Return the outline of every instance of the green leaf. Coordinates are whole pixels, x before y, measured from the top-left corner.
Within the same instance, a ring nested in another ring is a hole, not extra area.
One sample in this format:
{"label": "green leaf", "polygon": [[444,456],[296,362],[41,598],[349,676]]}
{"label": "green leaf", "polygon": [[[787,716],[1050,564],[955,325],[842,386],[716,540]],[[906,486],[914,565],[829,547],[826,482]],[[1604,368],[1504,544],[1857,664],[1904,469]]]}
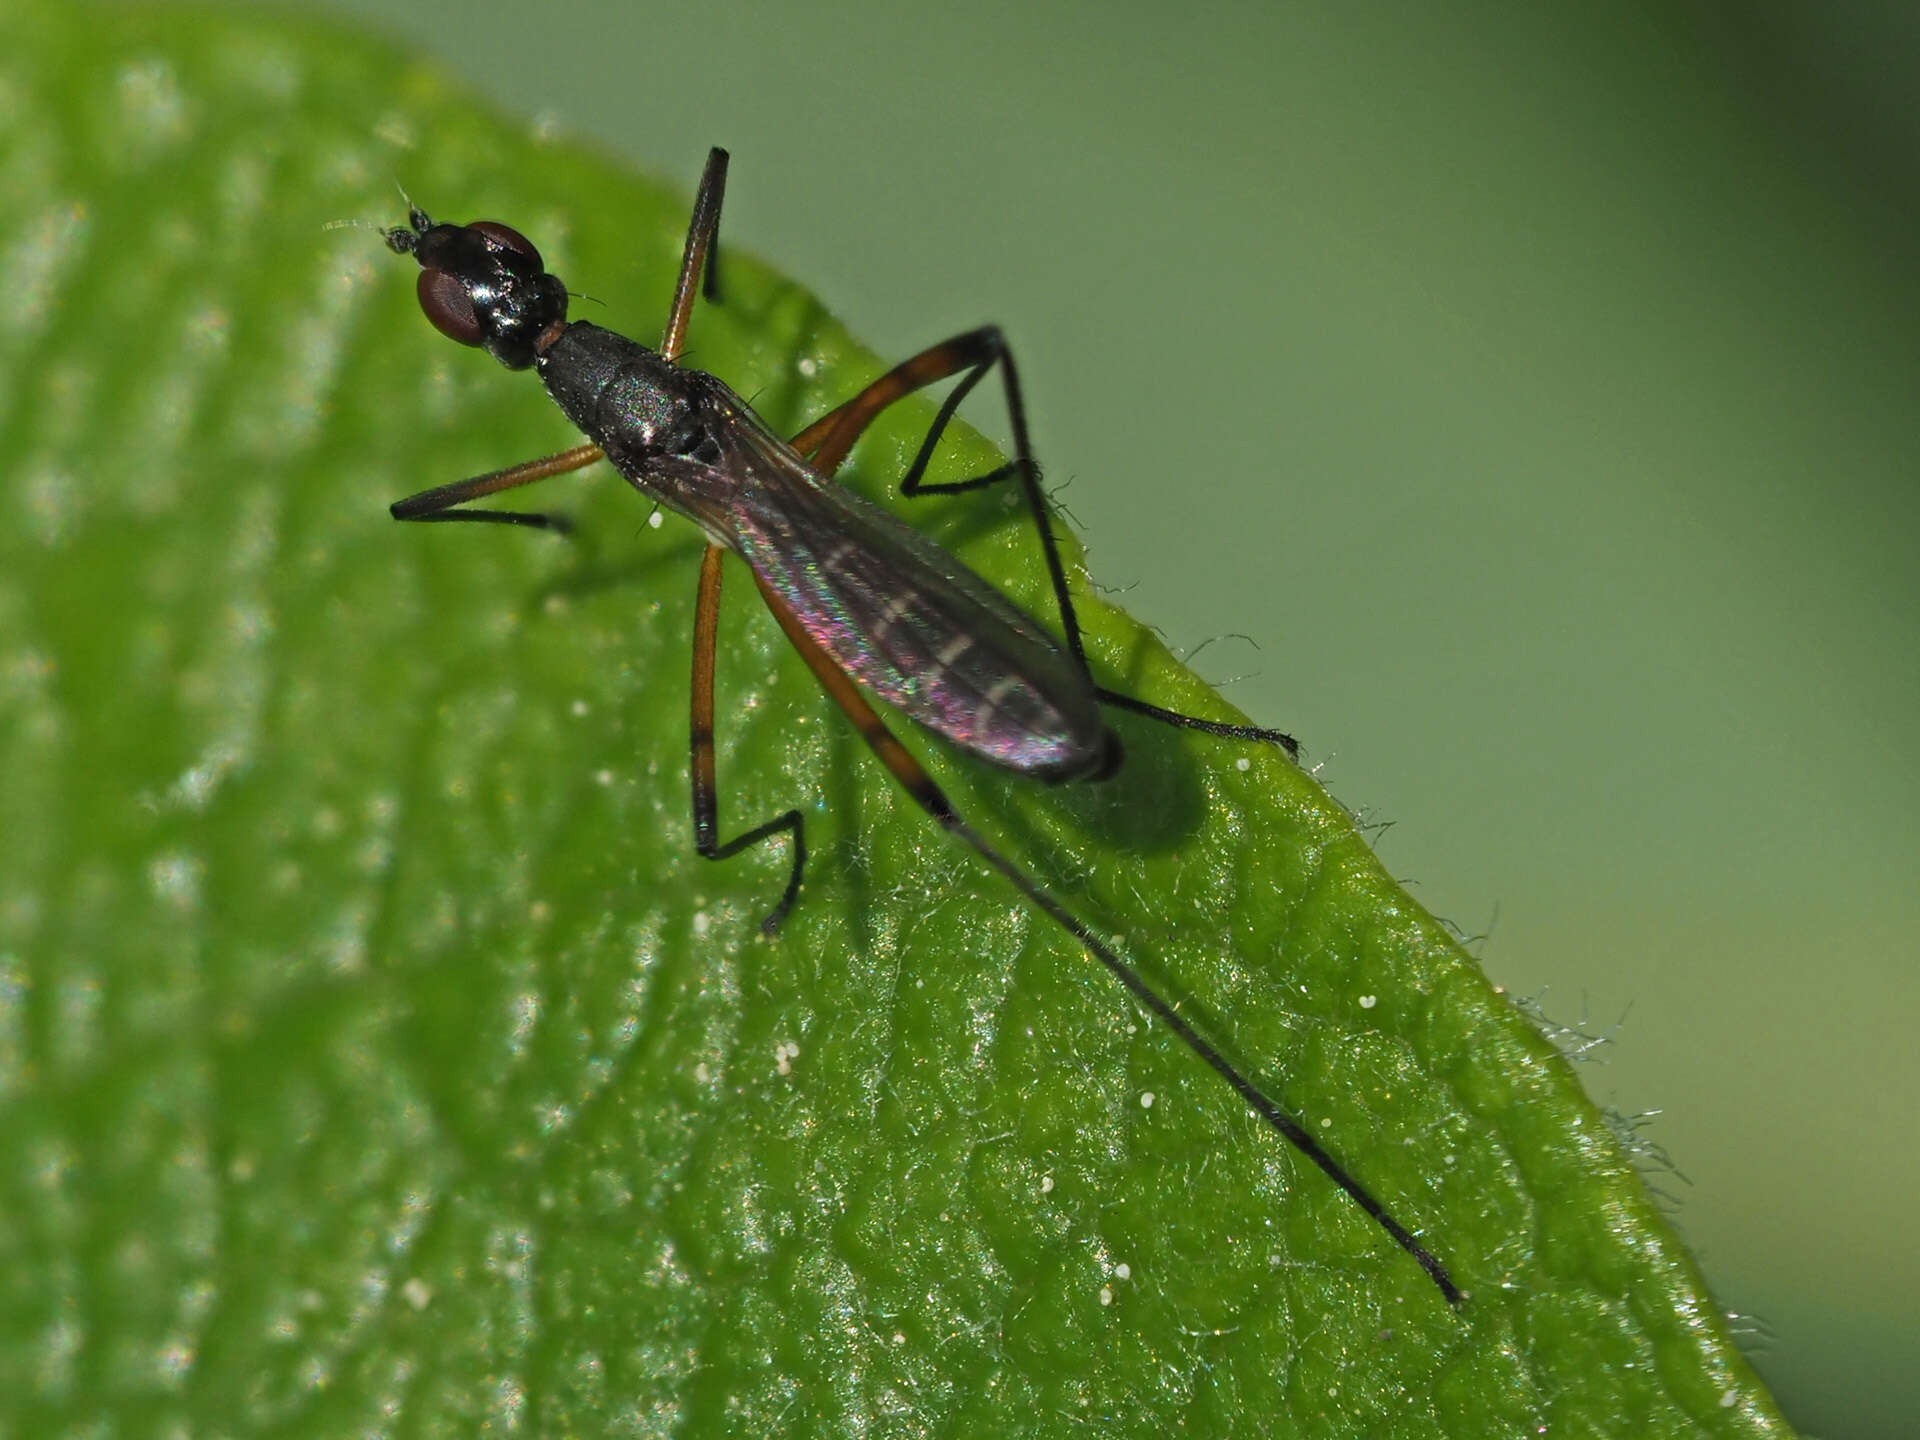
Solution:
{"label": "green leaf", "polygon": [[[1788,1433],[1628,1159],[1559,1056],[1377,863],[1347,813],[1282,756],[1117,718],[1131,761],[1113,784],[1048,790],[977,768],[908,733],[967,815],[1178,1000],[1441,1255],[1470,1296],[1456,1313],[1412,1262],[1048,921],[932,825],[877,767],[732,570],[721,657],[721,809],[728,834],[797,803],[815,849],[800,907],[777,942],[755,933],[785,874],[777,846],[714,866],[693,855],[686,788],[687,670],[698,537],[597,468],[544,486],[579,536],[390,524],[383,506],[403,493],[576,443],[537,385],[434,336],[412,302],[413,267],[340,219],[399,220],[396,176],[429,210],[514,222],[622,328],[647,339],[663,321],[688,199],[484,110],[436,75],[361,40],[280,20],[18,4],[0,20],[3,470],[10,518],[0,554],[0,1434],[446,1434],[1141,1433],[1357,1435]],[[727,302],[696,313],[692,353],[791,430],[881,370],[802,289],[731,251]],[[1030,524],[979,497],[906,509],[1024,604],[1048,603]],[[1139,626],[1089,595],[1082,610],[1101,680],[1166,705],[1232,717]],[[860,447],[848,483],[887,495],[930,411],[904,405]],[[958,476],[992,462],[970,434],[942,460]]]}

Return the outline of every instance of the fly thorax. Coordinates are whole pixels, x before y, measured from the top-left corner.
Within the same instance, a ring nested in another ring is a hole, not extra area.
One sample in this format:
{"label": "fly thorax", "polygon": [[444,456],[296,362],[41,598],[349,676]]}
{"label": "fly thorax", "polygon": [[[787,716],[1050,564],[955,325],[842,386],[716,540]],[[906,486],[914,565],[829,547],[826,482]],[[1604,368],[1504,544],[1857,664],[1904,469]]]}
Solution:
{"label": "fly thorax", "polygon": [[689,405],[676,382],[680,372],[658,353],[630,339],[586,322],[573,322],[540,358],[537,368],[551,396],[569,420],[614,458],[624,454],[638,459],[660,451],[662,444],[685,428]]}

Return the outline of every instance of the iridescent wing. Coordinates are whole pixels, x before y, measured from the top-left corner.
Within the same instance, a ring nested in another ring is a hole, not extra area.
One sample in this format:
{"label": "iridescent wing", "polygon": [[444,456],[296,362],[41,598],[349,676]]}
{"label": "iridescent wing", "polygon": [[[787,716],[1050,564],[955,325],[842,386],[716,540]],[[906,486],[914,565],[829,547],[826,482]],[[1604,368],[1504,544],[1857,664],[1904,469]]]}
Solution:
{"label": "iridescent wing", "polygon": [[1098,768],[1104,753],[1105,729],[1092,686],[1077,661],[1052,634],[954,556],[880,507],[820,478],[785,442],[757,423],[723,427],[729,450],[720,464],[739,481],[731,514],[734,546],[765,585],[787,602],[815,641],[849,674],[927,729],[1002,767],[1046,778],[1068,779]]}

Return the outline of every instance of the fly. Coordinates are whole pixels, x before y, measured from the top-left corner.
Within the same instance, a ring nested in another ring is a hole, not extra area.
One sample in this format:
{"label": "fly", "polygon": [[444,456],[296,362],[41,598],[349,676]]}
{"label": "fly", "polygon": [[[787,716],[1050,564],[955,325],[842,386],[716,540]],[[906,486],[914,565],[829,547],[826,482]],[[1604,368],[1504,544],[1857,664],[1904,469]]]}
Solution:
{"label": "fly", "polygon": [[[1068,932],[1268,1122],[1374,1219],[1457,1307],[1463,1297],[1444,1266],[1307,1132],[1066,907],[964,821],[920,763],[892,736],[861,691],[877,693],[924,728],[999,768],[1053,782],[1110,777],[1123,755],[1100,710],[1103,703],[1213,735],[1276,743],[1295,756],[1297,743],[1278,731],[1215,722],[1166,710],[1094,684],[1032,452],[1017,369],[1001,332],[991,325],[956,336],[905,361],[789,440],[778,435],[722,380],[679,364],[697,291],[717,300],[718,226],[729,156],[713,148],[702,176],[663,341],[656,350],[588,322],[567,320],[568,292],[520,232],[499,223],[438,224],[412,206],[408,225],[384,232],[389,248],[419,260],[418,300],[429,321],[450,339],[487,350],[508,369],[532,369],[589,443],[537,460],[417,493],[390,506],[396,520],[486,522],[561,529],[547,514],[463,508],[471,501],[606,459],[644,496],[694,521],[707,537],[697,593],[691,697],[692,806],[697,853],[717,861],[784,834],[791,854],[787,886],[761,927],[773,934],[797,900],[806,860],[803,816],[793,808],[728,840],[720,839],[714,739],[714,673],[723,552],[739,554],[781,629],[867,743],[919,806]],[[917,390],[957,376],[900,487],[904,496],[972,491],[1011,480],[1021,486],[1043,548],[1065,638],[1063,642],[940,546],[831,480],[861,435],[883,411]],[[947,484],[923,480],[936,446],[961,401],[997,366],[1012,425],[1015,459],[986,474]]]}

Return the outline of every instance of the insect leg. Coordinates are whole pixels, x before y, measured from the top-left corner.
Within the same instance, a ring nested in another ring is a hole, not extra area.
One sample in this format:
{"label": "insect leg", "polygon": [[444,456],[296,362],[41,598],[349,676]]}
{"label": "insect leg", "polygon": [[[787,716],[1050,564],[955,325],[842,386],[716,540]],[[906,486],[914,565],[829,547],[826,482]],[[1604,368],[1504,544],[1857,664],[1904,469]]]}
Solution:
{"label": "insect leg", "polygon": [[[998,327],[988,326],[952,338],[907,359],[839,407],[808,426],[791,442],[824,475],[835,473],[860,436],[885,409],[915,391],[958,374],[963,376],[944,400],[901,486],[902,495],[948,494],[980,489],[1018,476],[1041,541],[1069,650],[1092,679],[1080,628],[1028,434],[1023,395],[1011,351]],[[961,402],[996,363],[1000,366],[1014,440],[1015,460],[986,473],[957,482],[925,483],[923,477],[939,441]],[[1095,684],[1095,692],[1102,701],[1164,723],[1224,737],[1274,743],[1297,759],[1299,742],[1280,730],[1207,720],[1160,707]]]}
{"label": "insect leg", "polygon": [[704,269],[706,298],[718,299],[718,228],[729,158],[724,148],[711,148],[693,209],[675,292],[659,353],[669,361],[677,360],[682,352],[693,304]]}
{"label": "insect leg", "polygon": [[457,509],[470,501],[583,467],[604,457],[597,445],[587,444],[508,468],[425,490],[392,503],[389,511],[397,521],[442,522],[465,521],[519,525],[565,533],[572,527],[564,518],[539,513]]}
{"label": "insect leg", "polygon": [[[1431,1253],[1292,1116],[1262,1090],[1148,983],[1135,969],[1027,873],[1003,855],[965,821],[917,759],[890,732],[849,677],[818,645],[786,601],[756,577],[763,597],[788,638],[879,759],[930,817],[965,843],[1080,943],[1142,1004],[1238,1093],[1247,1104],[1340,1188],[1421,1266],[1452,1306],[1461,1306],[1464,1297],[1442,1262]],[[703,611],[706,592],[703,566]]]}
{"label": "insect leg", "polygon": [[703,555],[697,599],[693,653],[690,733],[692,802],[696,850],[707,860],[723,860],[783,830],[791,834],[792,862],[789,880],[781,899],[761,923],[762,932],[770,935],[776,931],[796,901],[805,864],[803,817],[793,809],[722,844],[719,837],[714,721],[715,657],[721,587],[723,549],[710,544]]}

